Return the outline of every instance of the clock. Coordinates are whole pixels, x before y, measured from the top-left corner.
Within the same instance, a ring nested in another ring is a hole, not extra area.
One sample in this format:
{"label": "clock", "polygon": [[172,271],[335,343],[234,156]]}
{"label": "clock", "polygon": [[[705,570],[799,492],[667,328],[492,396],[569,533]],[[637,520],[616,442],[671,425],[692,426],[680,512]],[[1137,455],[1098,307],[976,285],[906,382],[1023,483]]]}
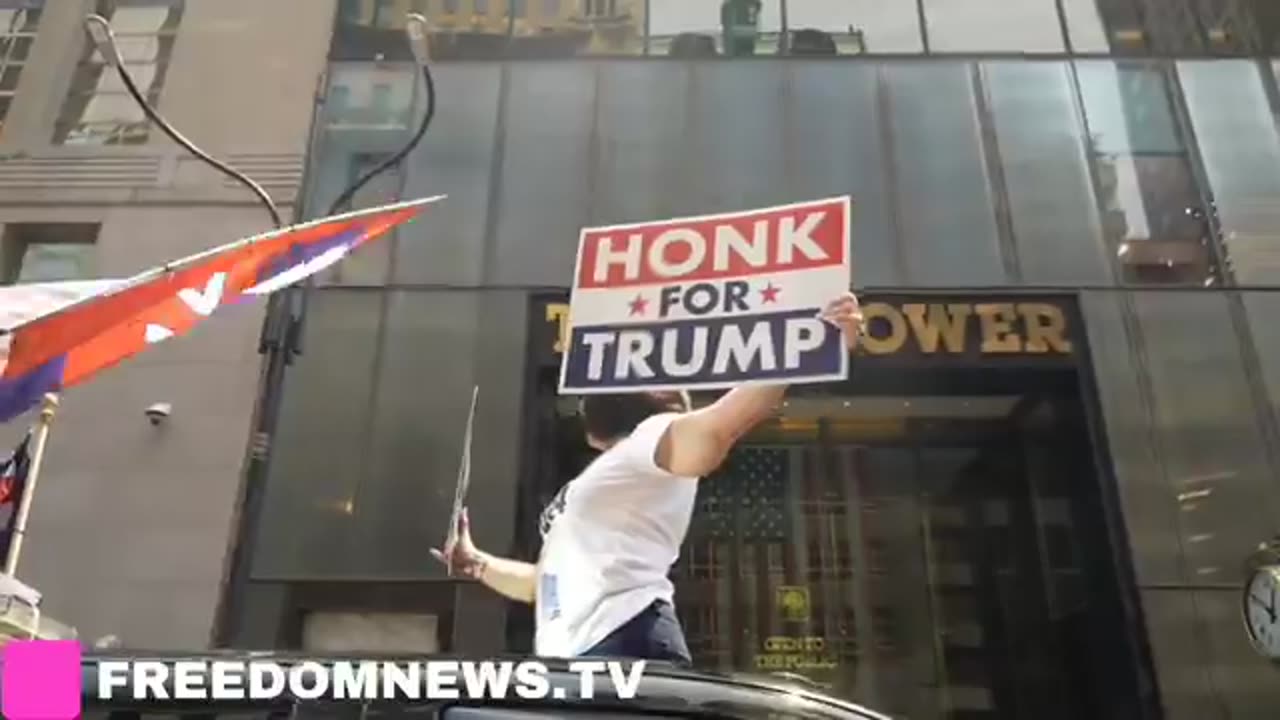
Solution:
{"label": "clock", "polygon": [[1246,561],[1246,580],[1242,598],[1242,610],[1246,633],[1254,649],[1272,662],[1280,663],[1280,537],[1260,545],[1258,550]]}

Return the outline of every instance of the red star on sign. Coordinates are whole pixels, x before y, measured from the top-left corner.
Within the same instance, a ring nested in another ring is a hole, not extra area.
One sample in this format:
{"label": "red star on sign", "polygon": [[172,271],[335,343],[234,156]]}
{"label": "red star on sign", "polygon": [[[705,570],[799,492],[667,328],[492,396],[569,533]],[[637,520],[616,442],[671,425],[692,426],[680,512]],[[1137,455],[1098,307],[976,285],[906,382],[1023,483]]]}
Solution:
{"label": "red star on sign", "polygon": [[777,297],[780,292],[780,288],[773,287],[771,281],[766,288],[760,291],[762,295],[762,304],[772,303],[777,302]]}
{"label": "red star on sign", "polygon": [[642,295],[637,295],[629,304],[631,316],[644,315],[648,304],[648,302]]}

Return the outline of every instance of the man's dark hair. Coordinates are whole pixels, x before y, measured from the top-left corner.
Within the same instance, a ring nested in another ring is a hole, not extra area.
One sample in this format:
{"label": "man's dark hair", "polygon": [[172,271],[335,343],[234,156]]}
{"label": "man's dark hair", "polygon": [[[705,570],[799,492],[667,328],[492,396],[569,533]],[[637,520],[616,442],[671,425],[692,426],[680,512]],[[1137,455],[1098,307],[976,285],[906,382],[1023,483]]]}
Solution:
{"label": "man's dark hair", "polygon": [[654,415],[671,412],[686,412],[691,409],[687,393],[677,391],[587,395],[581,402],[584,427],[587,433],[599,441],[612,442],[628,436],[641,422]]}

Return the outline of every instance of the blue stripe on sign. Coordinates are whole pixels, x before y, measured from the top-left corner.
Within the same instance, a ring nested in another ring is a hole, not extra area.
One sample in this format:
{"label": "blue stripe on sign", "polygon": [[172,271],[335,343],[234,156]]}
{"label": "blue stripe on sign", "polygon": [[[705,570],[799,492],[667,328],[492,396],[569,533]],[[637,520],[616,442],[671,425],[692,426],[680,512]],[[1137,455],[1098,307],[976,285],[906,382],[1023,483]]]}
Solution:
{"label": "blue stripe on sign", "polygon": [[565,388],[583,390],[668,385],[691,387],[756,380],[795,380],[828,376],[840,372],[846,351],[838,328],[818,319],[818,307],[771,314],[709,319],[689,319],[662,323],[574,327],[566,362]]}

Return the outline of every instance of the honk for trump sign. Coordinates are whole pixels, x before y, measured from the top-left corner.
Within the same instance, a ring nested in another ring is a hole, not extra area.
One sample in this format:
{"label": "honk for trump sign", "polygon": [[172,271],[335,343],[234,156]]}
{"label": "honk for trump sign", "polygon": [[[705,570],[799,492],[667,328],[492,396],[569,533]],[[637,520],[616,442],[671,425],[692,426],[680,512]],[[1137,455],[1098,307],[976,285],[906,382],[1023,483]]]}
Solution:
{"label": "honk for trump sign", "polygon": [[847,197],[736,213],[675,219],[652,223],[583,229],[570,302],[568,345],[561,364],[560,392],[574,394],[666,389],[718,389],[749,381],[820,382],[846,378],[849,358],[838,328],[818,318],[823,307],[849,288],[851,200]]}

